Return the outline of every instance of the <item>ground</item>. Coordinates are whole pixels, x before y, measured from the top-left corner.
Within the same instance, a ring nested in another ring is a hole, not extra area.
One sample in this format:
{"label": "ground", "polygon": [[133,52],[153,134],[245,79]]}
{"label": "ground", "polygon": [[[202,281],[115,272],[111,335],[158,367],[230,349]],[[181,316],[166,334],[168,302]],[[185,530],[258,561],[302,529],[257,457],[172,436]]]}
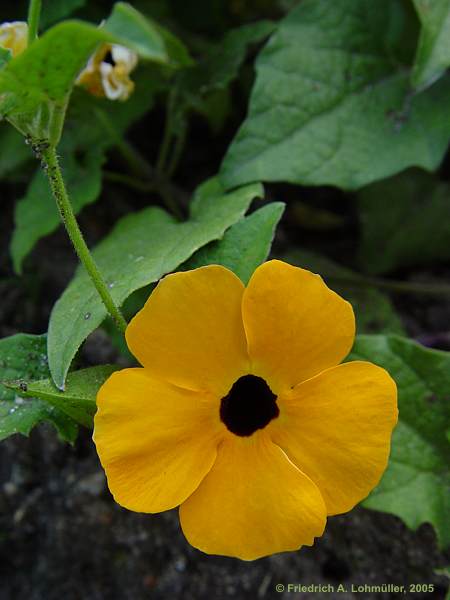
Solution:
{"label": "ground", "polygon": [[[74,448],[61,445],[51,430],[43,428],[34,432],[29,439],[17,438],[2,444],[3,457],[0,475],[3,482],[0,498],[1,530],[0,555],[0,599],[5,600],[80,600],[138,600],[148,598],[163,600],[167,598],[186,600],[284,598],[372,599],[405,598],[405,594],[351,593],[351,585],[392,583],[408,587],[413,583],[435,584],[435,593],[406,594],[407,598],[440,599],[445,597],[446,578],[435,573],[435,569],[446,564],[445,557],[439,554],[434,533],[428,524],[411,533],[397,517],[358,508],[347,515],[330,518],[325,535],[312,547],[251,562],[205,555],[189,546],[180,530],[176,510],[157,515],[144,515],[128,512],[115,504],[109,493],[88,432],[83,435]],[[279,593],[275,585],[302,584],[332,584],[336,592]],[[348,592],[337,593],[337,586],[342,583]]]}

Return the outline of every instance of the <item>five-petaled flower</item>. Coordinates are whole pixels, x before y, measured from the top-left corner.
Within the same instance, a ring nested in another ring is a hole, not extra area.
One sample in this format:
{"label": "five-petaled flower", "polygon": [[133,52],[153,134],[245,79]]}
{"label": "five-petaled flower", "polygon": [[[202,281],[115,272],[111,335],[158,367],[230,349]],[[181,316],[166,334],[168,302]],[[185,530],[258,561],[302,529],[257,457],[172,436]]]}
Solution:
{"label": "five-petaled flower", "polygon": [[279,261],[268,261],[256,270],[246,288],[231,271],[216,265],[165,276],[126,330],[127,343],[144,368],[125,369],[112,375],[99,390],[94,439],[113,496],[120,505],[135,511],[153,513],[179,506],[182,531],[192,545],[204,552],[250,559],[311,544],[324,530],[327,516],[347,512],[370,492],[379,480],[387,464],[392,430],[397,420],[396,385],[384,369],[367,362],[340,363],[350,351],[354,337],[354,317],[351,305],[329,289],[318,275]]}
{"label": "five-petaled flower", "polygon": [[28,26],[26,22],[18,21],[6,22],[0,24],[0,47],[10,50],[12,56],[14,57],[20,54],[26,49],[28,41]]}
{"label": "five-petaled flower", "polygon": [[137,54],[128,48],[115,44],[102,44],[99,48],[90,58],[88,63],[85,68],[78,77],[76,83],[85,88],[90,93],[96,96],[105,97],[111,100],[127,100],[134,88],[134,84],[129,76],[136,66],[138,61]]}

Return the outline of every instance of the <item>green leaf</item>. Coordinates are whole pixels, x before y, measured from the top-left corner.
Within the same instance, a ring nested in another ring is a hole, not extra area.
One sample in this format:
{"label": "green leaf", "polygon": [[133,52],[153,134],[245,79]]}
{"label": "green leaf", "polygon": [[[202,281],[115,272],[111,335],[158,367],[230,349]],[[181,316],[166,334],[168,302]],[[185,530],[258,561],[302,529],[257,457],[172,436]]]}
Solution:
{"label": "green leaf", "polygon": [[220,264],[232,270],[246,285],[254,271],[268,256],[274,236],[276,227],[283,213],[285,205],[279,202],[273,202],[244,218],[228,229],[221,240],[211,243],[197,251],[182,267],[183,271],[210,264]]}
{"label": "green leaf", "polygon": [[412,96],[409,89],[410,73],[409,65],[413,57],[406,34],[413,25],[405,4],[388,0],[304,0],[283,20],[259,56],[256,65],[257,75],[250,99],[249,113],[226,154],[221,170],[221,177],[226,189],[253,181],[285,181],[299,184],[316,185],[331,184],[347,189],[356,189],[372,181],[384,178],[414,164],[433,171],[439,164],[447,148],[450,131],[450,77],[446,77],[422,94]]}
{"label": "green leaf", "polygon": [[275,24],[269,21],[260,21],[255,23],[251,23],[229,31],[220,42],[210,48],[205,58],[193,68],[180,72],[181,86],[185,88],[186,93],[194,95],[204,94],[213,90],[224,89],[235,79],[244,60],[249,46],[260,42],[270,35],[275,28]]}
{"label": "green leaf", "polygon": [[205,85],[211,89],[222,89],[229,85],[238,75],[240,69],[245,59],[250,46],[263,42],[276,28],[276,24],[272,21],[262,20],[254,23],[250,23],[231,30],[226,33],[222,41],[214,47],[207,57],[201,68],[203,68],[205,76]]}
{"label": "green leaf", "polygon": [[0,69],[8,63],[11,59],[11,53],[8,49],[1,47],[0,48]]}
{"label": "green leaf", "polygon": [[53,0],[43,0],[40,22],[40,29],[46,29],[51,25],[60,21],[74,13],[77,9],[81,8],[86,4],[86,0],[59,0],[56,2]]}
{"label": "green leaf", "polygon": [[[111,295],[119,306],[132,292],[157,280],[165,274],[174,270],[200,248],[211,241],[220,238],[226,229],[241,218],[254,198],[262,195],[263,191],[259,184],[244,187],[226,194],[217,180],[213,179],[205,183],[196,191],[191,207],[191,218],[186,222],[180,223],[163,210],[156,207],[149,207],[140,212],[128,215],[119,221],[113,230],[94,250],[93,254],[102,273],[109,285]],[[48,337],[49,364],[53,380],[59,389],[63,389],[66,375],[72,360],[80,345],[93,330],[98,327],[107,315],[105,308],[85,271],[80,266],[71,282],[55,305],[50,318]]]}
{"label": "green leaf", "polygon": [[366,507],[395,514],[403,519],[410,528],[415,529],[424,522],[431,523],[435,528],[441,545],[445,547],[450,543],[450,530],[448,526],[448,516],[450,512],[450,495],[447,490],[450,483],[448,463],[450,448],[446,434],[449,425],[450,353],[427,349],[407,339],[395,336],[359,336],[349,360],[369,360],[387,369],[397,383],[399,398],[399,422],[393,434],[391,455],[388,468],[378,486],[364,502]]}
{"label": "green leaf", "polygon": [[[19,393],[4,387],[0,382],[0,440],[18,432],[27,436],[33,427],[42,422],[50,422],[56,429],[61,439],[72,442],[76,439],[78,428],[75,422],[58,409],[35,398],[25,400],[21,389]],[[16,379],[26,380],[39,379],[49,376],[46,349],[46,337],[26,334],[18,334],[0,340],[0,381]]]}
{"label": "green leaf", "polygon": [[[149,63],[143,63],[132,75],[135,86],[135,91],[126,102],[113,102],[105,98],[97,98],[79,88],[74,89],[65,124],[65,132],[70,129],[70,135],[76,139],[78,144],[86,146],[96,144],[108,148],[115,143],[116,138],[124,134],[129,127],[147,113],[154,105],[156,96],[166,90],[169,85],[165,71],[160,65]],[[109,127],[116,133],[112,137],[98,117],[98,113],[103,113],[109,121]]]}
{"label": "green leaf", "polygon": [[362,233],[359,251],[359,263],[364,270],[375,274],[389,272],[400,266],[412,266],[450,259],[450,184],[441,182],[431,175],[418,170],[411,170],[385,181],[379,182],[361,190],[358,196],[358,204]]}
{"label": "green leaf", "polygon": [[416,88],[424,88],[430,85],[443,74],[450,65],[450,0],[413,0],[416,9],[422,25],[417,51],[415,65],[412,78],[413,83]]}
{"label": "green leaf", "polygon": [[2,178],[21,167],[32,158],[30,150],[27,146],[22,136],[8,124],[0,125],[0,178]]}
{"label": "green leaf", "polygon": [[[8,120],[22,133],[31,137],[35,143],[48,141],[55,146],[59,141],[65,112],[74,81],[97,46],[103,42],[119,43],[135,50],[145,58],[161,63],[169,64],[172,58],[171,52],[165,40],[169,37],[173,46],[172,37],[161,28],[155,29],[152,24],[126,4],[119,3],[115,8],[111,17],[104,27],[95,27],[86,23],[74,21],[66,21],[52,28],[0,71],[0,115]],[[131,26],[129,17],[130,13],[136,14]],[[112,29],[114,33],[108,32],[108,27]],[[177,53],[175,61],[180,51],[175,49]]]}
{"label": "green leaf", "polygon": [[170,113],[168,121],[174,136],[179,136],[186,126],[187,112],[192,111],[201,114],[207,119],[213,130],[217,131],[222,125],[231,106],[231,102],[226,90],[230,83],[238,76],[239,70],[245,58],[248,47],[252,44],[260,42],[274,30],[274,23],[267,21],[261,21],[243,26],[228,32],[220,42],[210,45],[205,56],[190,68],[180,70],[175,79],[171,93],[171,97],[167,109]]}
{"label": "green leaf", "polygon": [[29,136],[35,140],[47,140],[56,145],[59,140],[65,111],[72,87],[75,79],[98,44],[103,41],[110,41],[112,36],[102,29],[84,23],[68,21],[60,24],[51,29],[0,71],[0,114],[9,121],[23,134]]}
{"label": "green leaf", "polygon": [[[42,170],[38,170],[30,183],[25,196],[16,203],[15,214],[15,228],[11,243],[11,254],[15,271],[20,274],[23,260],[40,238],[52,232],[61,223],[49,185],[47,176]],[[65,181],[75,213],[79,212],[83,207],[95,201],[101,192],[102,166],[105,159],[103,150],[97,147],[93,147],[81,156],[74,147],[67,152],[62,151],[63,156],[62,165]]]}
{"label": "green leaf", "polygon": [[[101,169],[105,159],[105,153],[125,131],[131,124],[143,116],[152,106],[156,95],[163,86],[162,80],[154,69],[149,67],[139,71],[135,78],[137,89],[145,89],[145,93],[136,93],[125,103],[111,101],[96,98],[79,89],[75,91],[69,109],[61,142],[58,149],[61,156],[61,163],[66,184],[75,214],[78,214],[83,207],[97,200],[101,192],[102,176]],[[25,196],[15,204],[15,226],[10,249],[15,271],[21,273],[23,261],[39,239],[55,230],[61,223],[59,214],[45,174],[38,168],[28,187]],[[9,126],[8,130],[18,136],[30,159],[32,155],[20,136]],[[104,118],[108,121],[115,134],[113,138],[104,125]],[[6,153],[5,161],[12,160],[12,153]],[[0,155],[0,174],[2,158]]]}
{"label": "green leaf", "polygon": [[154,21],[140,13],[127,3],[119,2],[114,5],[112,13],[104,25],[105,29],[118,39],[126,40],[126,45],[148,60],[167,64],[171,62],[177,65],[189,65],[192,61],[184,45],[173,35]]}
{"label": "green leaf", "polygon": [[387,333],[404,334],[405,330],[399,317],[389,297],[368,283],[362,275],[322,255],[306,249],[296,249],[284,255],[283,259],[290,263],[317,273],[321,275],[327,284],[332,289],[352,304],[355,314],[358,333]]}
{"label": "green leaf", "polygon": [[68,374],[64,393],[56,388],[50,379],[28,382],[23,376],[19,382],[3,382],[7,387],[23,397],[33,397],[39,399],[63,412],[76,422],[87,427],[93,428],[93,416],[96,410],[96,396],[99,389],[105,381],[119,367],[111,365],[103,365],[72,372]]}

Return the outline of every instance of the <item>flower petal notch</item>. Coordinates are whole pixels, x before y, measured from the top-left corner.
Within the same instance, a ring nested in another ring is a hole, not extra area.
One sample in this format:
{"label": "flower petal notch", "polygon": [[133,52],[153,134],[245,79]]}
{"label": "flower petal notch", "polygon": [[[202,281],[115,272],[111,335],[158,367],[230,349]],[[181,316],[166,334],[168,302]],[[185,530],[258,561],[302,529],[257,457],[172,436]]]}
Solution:
{"label": "flower petal notch", "polygon": [[320,276],[305,270],[277,260],[272,260],[260,266],[253,275],[244,294],[242,312],[253,370],[270,382],[277,393],[311,377],[325,369],[339,364],[349,352],[353,344],[355,333],[355,321],[352,306],[327,287]]}
{"label": "flower petal notch", "polygon": [[387,466],[392,431],[397,421],[397,387],[386,371],[368,362],[341,363],[351,348],[354,335],[354,318],[351,306],[326,286],[319,276],[279,261],[269,261],[257,268],[246,289],[232,272],[216,264],[164,277],[126,330],[127,345],[144,367],[114,373],[99,390],[94,439],[110,488],[118,504],[139,512],[158,512],[179,506],[181,527],[189,543],[204,552],[249,560],[310,545],[323,533],[327,516],[348,511],[372,490]]}
{"label": "flower petal notch", "polygon": [[297,549],[304,545],[312,545],[315,537],[322,536],[326,521],[326,509],[320,492],[315,484],[289,461],[283,451],[262,431],[249,437],[225,440],[219,447],[217,459],[213,467],[197,490],[181,505],[180,514],[181,526],[186,537],[193,546],[207,553],[236,557],[246,560],[253,560],[272,553]]}
{"label": "flower petal notch", "polygon": [[90,93],[95,96],[108,98],[110,100],[118,100],[123,101],[127,100],[134,89],[134,84],[129,76],[136,66],[138,62],[138,57],[136,53],[129,49],[121,45],[104,43],[99,48],[90,58],[87,65],[78,77],[76,82],[79,86],[83,87]]}

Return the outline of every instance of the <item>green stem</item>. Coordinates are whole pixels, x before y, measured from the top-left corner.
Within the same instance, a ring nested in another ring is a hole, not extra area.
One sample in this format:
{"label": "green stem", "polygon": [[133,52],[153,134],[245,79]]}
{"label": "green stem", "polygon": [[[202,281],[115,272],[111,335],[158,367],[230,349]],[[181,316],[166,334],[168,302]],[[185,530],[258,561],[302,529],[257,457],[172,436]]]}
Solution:
{"label": "green stem", "polygon": [[28,46],[37,38],[38,32],[41,9],[41,0],[30,0],[29,4],[28,15]]}
{"label": "green stem", "polygon": [[172,193],[171,187],[165,182],[161,180],[158,184],[156,189],[163,201],[166,207],[178,220],[183,221],[183,214],[175,200]]}
{"label": "green stem", "polygon": [[358,287],[363,287],[368,286],[395,292],[398,293],[409,293],[414,294],[444,296],[450,295],[450,285],[443,284],[417,283],[403,281],[383,279],[378,277],[360,276],[349,276],[329,275],[328,280],[349,285],[354,285]]}
{"label": "green stem", "polygon": [[127,175],[109,171],[103,171],[103,175],[106,180],[118,183],[140,192],[145,193],[149,193],[153,192],[158,194],[162,199],[166,207],[178,220],[183,221],[183,214],[173,197],[175,190],[173,185],[169,182],[155,181],[141,181]]}
{"label": "green stem", "polygon": [[174,86],[169,93],[167,105],[163,136],[159,151],[158,157],[156,163],[156,172],[160,178],[166,170],[166,166],[173,137],[173,117],[177,91]]}
{"label": "green stem", "polygon": [[155,185],[150,181],[144,181],[140,180],[128,175],[112,171],[104,170],[103,175],[104,179],[112,182],[116,182],[130,188],[140,192],[147,193],[155,191]]}
{"label": "green stem", "polygon": [[170,148],[172,137],[169,113],[166,117],[165,125],[162,142],[161,143],[156,163],[156,172],[160,175],[164,172],[164,168],[167,161],[168,156]]}
{"label": "green stem", "polygon": [[172,155],[166,169],[166,175],[167,179],[171,179],[177,168],[184,148],[187,136],[187,125],[188,124],[184,123],[182,129],[179,134],[176,138],[174,144],[173,143]]}
{"label": "green stem", "polygon": [[86,269],[104,304],[115,323],[122,333],[126,330],[127,324],[123,316],[111,296],[107,286],[88,248],[80,230],[71,205],[65,186],[58,160],[56,152],[54,147],[50,147],[42,152],[42,156],[47,168],[48,179],[64,225],[77,254],[81,262]]}
{"label": "green stem", "polygon": [[135,148],[124,139],[111,122],[108,116],[104,111],[97,109],[95,114],[111,141],[121,154],[130,167],[134,174],[146,178],[152,178],[153,174],[153,169]]}
{"label": "green stem", "polygon": [[417,283],[383,279],[381,278],[369,277],[365,279],[369,286],[370,285],[399,293],[412,293],[430,295],[450,295],[450,285],[426,283]]}

